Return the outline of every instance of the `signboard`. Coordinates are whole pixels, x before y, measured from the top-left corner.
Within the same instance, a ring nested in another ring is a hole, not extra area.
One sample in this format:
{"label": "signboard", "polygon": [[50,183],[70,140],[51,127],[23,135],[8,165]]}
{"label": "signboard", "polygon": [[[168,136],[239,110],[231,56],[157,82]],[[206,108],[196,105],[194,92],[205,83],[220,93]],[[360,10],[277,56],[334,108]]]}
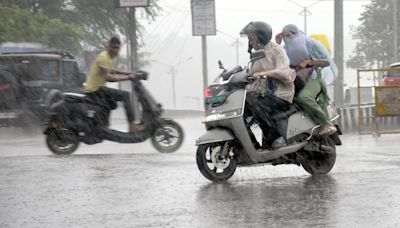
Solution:
{"label": "signboard", "polygon": [[215,1],[213,0],[191,0],[192,25],[192,30],[193,36],[214,35],[216,35],[216,31],[215,8]]}
{"label": "signboard", "polygon": [[114,1],[115,7],[145,7],[149,6],[149,0],[116,0]]}
{"label": "signboard", "polygon": [[400,116],[400,86],[377,86],[379,87],[375,87],[375,93],[376,111],[376,115],[379,116]]}

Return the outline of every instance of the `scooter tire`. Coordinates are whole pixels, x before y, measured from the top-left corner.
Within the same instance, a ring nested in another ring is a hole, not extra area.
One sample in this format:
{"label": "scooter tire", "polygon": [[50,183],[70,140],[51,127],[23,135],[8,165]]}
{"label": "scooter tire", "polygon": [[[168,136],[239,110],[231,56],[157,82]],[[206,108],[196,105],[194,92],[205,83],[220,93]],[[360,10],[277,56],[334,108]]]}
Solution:
{"label": "scooter tire", "polygon": [[46,132],[46,142],[47,146],[52,153],[56,155],[69,155],[76,151],[78,147],[80,142],[79,137],[74,131],[66,129],[58,129],[60,130],[51,129]]}
{"label": "scooter tire", "polygon": [[299,157],[299,161],[304,169],[309,173],[312,175],[323,175],[329,173],[334,166],[334,165],[336,161],[336,149],[334,141],[329,137],[326,137],[321,139],[321,145],[328,146],[332,147],[333,149],[330,153],[310,152],[301,152],[303,156]]}
{"label": "scooter tire", "polygon": [[230,161],[228,167],[227,167],[221,172],[217,172],[217,169],[210,169],[210,168],[207,163],[211,162],[211,157],[209,160],[207,157],[207,152],[213,147],[215,147],[219,145],[211,144],[206,144],[204,145],[199,145],[197,149],[196,158],[197,165],[199,170],[204,177],[211,181],[216,182],[222,182],[226,181],[231,178],[234,173],[235,173],[237,166],[237,161],[236,157],[233,157]]}
{"label": "scooter tire", "polygon": [[[151,140],[152,144],[157,151],[161,153],[172,153],[177,151],[181,146],[184,140],[184,133],[182,127],[176,122],[172,120],[167,119],[163,119],[160,123],[160,127],[157,128],[154,132],[151,137]],[[159,137],[163,135],[162,131],[167,129],[172,130],[177,134],[176,137],[176,141],[171,145],[165,145],[161,142]]]}

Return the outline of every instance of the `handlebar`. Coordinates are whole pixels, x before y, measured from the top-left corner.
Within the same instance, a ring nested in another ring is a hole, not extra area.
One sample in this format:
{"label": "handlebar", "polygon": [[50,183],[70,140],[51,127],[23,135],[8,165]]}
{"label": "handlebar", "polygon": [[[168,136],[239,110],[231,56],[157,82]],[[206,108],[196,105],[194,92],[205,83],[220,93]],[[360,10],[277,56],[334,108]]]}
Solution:
{"label": "handlebar", "polygon": [[248,74],[246,77],[246,81],[250,81],[254,80],[253,75],[252,74]]}
{"label": "handlebar", "polygon": [[139,71],[134,74],[135,75],[135,79],[138,80],[147,80],[148,78],[148,73],[144,71]]}
{"label": "handlebar", "polygon": [[329,61],[322,59],[320,60],[315,60],[314,62],[314,66],[317,67],[323,68],[328,66],[330,65]]}

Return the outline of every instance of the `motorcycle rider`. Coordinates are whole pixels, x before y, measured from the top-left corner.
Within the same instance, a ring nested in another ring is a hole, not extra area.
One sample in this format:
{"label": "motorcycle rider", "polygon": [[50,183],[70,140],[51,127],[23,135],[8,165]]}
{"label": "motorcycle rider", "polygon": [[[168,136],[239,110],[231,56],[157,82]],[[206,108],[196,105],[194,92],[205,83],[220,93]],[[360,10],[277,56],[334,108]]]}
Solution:
{"label": "motorcycle rider", "polygon": [[135,77],[133,73],[114,69],[113,66],[113,59],[118,56],[121,43],[118,37],[112,37],[110,40],[106,51],[101,52],[97,57],[91,68],[90,74],[87,77],[85,88],[86,94],[95,102],[101,105],[103,105],[109,101],[123,101],[127,118],[129,122],[129,132],[139,132],[144,130],[144,126],[135,121],[134,113],[132,107],[129,92],[105,87],[105,82],[115,82],[133,80]]}
{"label": "motorcycle rider", "polygon": [[280,147],[285,144],[284,134],[277,125],[277,122],[273,116],[279,113],[289,110],[293,101],[294,93],[294,82],[296,74],[294,70],[290,68],[290,61],[284,49],[279,45],[271,41],[272,33],[272,29],[270,25],[264,22],[258,21],[250,23],[241,30],[240,34],[248,36],[249,44],[248,52],[252,55],[252,49],[257,50],[264,50],[265,57],[254,62],[250,68],[254,81],[247,86],[248,94],[246,101],[248,107],[251,111],[254,117],[259,123],[264,135],[265,143],[267,147],[271,146],[275,149]]}

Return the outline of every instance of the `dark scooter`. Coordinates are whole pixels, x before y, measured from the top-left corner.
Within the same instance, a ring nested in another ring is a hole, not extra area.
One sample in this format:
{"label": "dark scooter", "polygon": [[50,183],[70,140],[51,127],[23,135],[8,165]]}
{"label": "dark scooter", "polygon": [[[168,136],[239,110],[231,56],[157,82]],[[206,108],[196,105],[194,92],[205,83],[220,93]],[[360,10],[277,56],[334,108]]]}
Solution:
{"label": "dark scooter", "polygon": [[45,127],[46,143],[51,152],[58,155],[72,154],[77,149],[80,141],[90,145],[102,142],[104,140],[108,140],[121,143],[140,143],[150,138],[153,145],[159,152],[166,153],[176,152],[182,144],[184,137],[183,131],[179,124],[170,119],[161,118],[162,108],[160,104],[156,102],[141,82],[140,80],[147,80],[147,72],[142,71],[136,74],[136,79],[132,81],[132,88],[136,93],[144,114],[142,120],[145,127],[144,131],[136,133],[121,132],[108,128],[110,111],[117,107],[117,103],[111,99],[103,104],[97,104],[84,94],[70,93],[64,93],[62,100],[54,104],[51,108],[48,122],[45,123]]}
{"label": "dark scooter", "polygon": [[[196,141],[198,147],[196,157],[197,165],[203,176],[212,181],[223,181],[229,179],[234,173],[238,165],[243,166],[262,164],[270,164],[274,165],[285,164],[292,164],[301,165],[308,172],[313,175],[326,174],[333,168],[336,160],[336,145],[342,145],[339,138],[340,130],[331,136],[321,136],[318,131],[319,125],[315,124],[301,109],[298,105],[294,104],[291,109],[274,117],[282,128],[282,132],[286,132],[287,145],[277,149],[257,148],[258,143],[251,129],[252,125],[256,124],[253,117],[246,107],[246,86],[251,80],[251,73],[239,66],[229,71],[225,70],[220,61],[220,68],[224,70],[217,78],[214,84],[206,90],[205,97],[206,115],[204,121],[207,132]],[[266,56],[263,50],[261,51],[253,53],[253,58],[249,64]],[[340,116],[337,115],[330,120],[333,121]]]}

